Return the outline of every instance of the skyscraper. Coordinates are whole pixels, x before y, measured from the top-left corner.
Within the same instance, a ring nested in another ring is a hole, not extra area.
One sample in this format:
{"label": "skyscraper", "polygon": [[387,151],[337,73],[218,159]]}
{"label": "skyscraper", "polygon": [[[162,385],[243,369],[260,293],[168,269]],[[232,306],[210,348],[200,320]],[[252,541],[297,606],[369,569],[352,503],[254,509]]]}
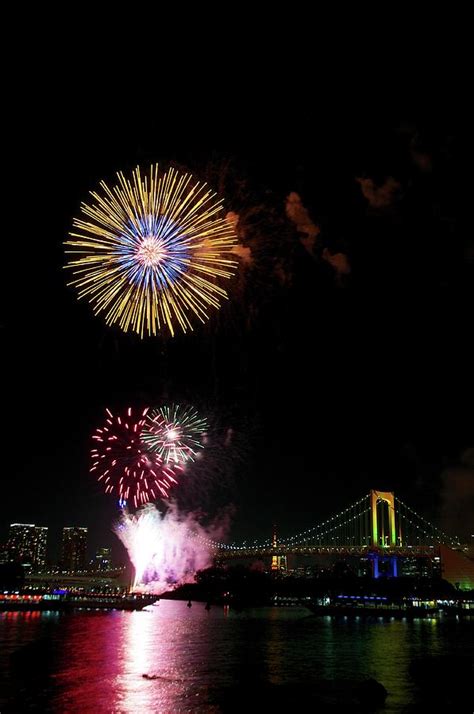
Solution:
{"label": "skyscraper", "polygon": [[[277,555],[276,554],[272,556],[271,564],[271,568],[272,572],[278,571],[281,572],[287,572],[287,558],[285,554],[281,554]],[[273,528],[272,543],[272,547],[276,549],[278,544],[277,537],[276,529],[276,525],[274,525]]]}
{"label": "skyscraper", "polygon": [[19,563],[26,566],[29,565],[35,568],[39,568],[44,567],[46,560],[46,551],[48,527],[40,527],[33,524],[25,524],[15,523],[10,525],[9,536],[7,546],[8,560]]}
{"label": "skyscraper", "polygon": [[63,527],[62,538],[61,559],[60,563],[63,570],[77,571],[81,570],[85,570],[86,566],[87,536],[87,528],[83,527]]}
{"label": "skyscraper", "polygon": [[105,571],[111,568],[111,548],[102,547],[97,550],[93,563],[93,567],[97,570]]}

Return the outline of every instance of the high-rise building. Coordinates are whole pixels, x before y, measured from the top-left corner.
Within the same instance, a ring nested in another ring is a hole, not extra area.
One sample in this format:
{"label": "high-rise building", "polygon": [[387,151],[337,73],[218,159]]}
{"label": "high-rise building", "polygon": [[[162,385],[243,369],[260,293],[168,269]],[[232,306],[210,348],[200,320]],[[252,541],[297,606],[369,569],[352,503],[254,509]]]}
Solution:
{"label": "high-rise building", "polygon": [[104,571],[111,569],[111,548],[100,547],[97,551],[94,559],[93,564],[94,569]]}
{"label": "high-rise building", "polygon": [[[287,556],[283,554],[277,555],[276,554],[272,556],[271,564],[271,568],[272,572],[287,572]],[[276,529],[276,525],[273,526],[272,547],[276,549],[278,545]]]}
{"label": "high-rise building", "polygon": [[63,570],[76,571],[85,570],[86,566],[87,536],[87,528],[83,527],[63,527],[62,538],[61,558],[60,565]]}
{"label": "high-rise building", "polygon": [[9,537],[7,544],[8,561],[12,562],[16,562],[29,567],[38,568],[44,567],[46,560],[46,551],[48,528],[36,526],[35,524],[25,524],[15,523],[10,525]]}

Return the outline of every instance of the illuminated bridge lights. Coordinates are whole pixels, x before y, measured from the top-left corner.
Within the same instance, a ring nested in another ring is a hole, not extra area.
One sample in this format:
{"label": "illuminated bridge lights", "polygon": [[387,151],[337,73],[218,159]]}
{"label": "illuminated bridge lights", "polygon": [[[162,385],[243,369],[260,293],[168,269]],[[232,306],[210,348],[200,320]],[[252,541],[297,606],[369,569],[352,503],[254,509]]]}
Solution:
{"label": "illuminated bridge lights", "polygon": [[[369,550],[382,550],[386,554],[400,555],[415,554],[432,556],[437,545],[442,544],[459,547],[459,541],[447,535],[390,493],[372,491],[334,516],[313,527],[292,536],[278,539],[277,548],[273,545],[271,539],[249,545],[245,542],[240,544],[208,543],[214,550],[229,556],[270,555],[292,553],[365,553]],[[378,514],[378,504],[386,502],[387,511],[382,510]],[[389,520],[387,534],[385,528],[387,516]]]}

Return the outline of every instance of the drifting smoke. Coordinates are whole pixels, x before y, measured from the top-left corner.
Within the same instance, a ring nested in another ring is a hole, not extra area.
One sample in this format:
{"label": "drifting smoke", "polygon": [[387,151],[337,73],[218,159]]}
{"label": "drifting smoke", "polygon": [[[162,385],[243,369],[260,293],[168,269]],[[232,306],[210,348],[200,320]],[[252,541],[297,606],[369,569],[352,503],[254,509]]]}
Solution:
{"label": "drifting smoke", "polygon": [[363,196],[367,200],[370,207],[374,209],[379,209],[386,208],[394,203],[399,196],[401,185],[398,181],[389,175],[381,185],[377,185],[373,179],[368,177],[366,178],[358,177],[356,180],[360,185]]}
{"label": "drifting smoke", "polygon": [[251,249],[241,244],[237,244],[232,247],[231,253],[239,257],[242,261],[244,265],[251,265],[252,263]]}
{"label": "drifting smoke", "polygon": [[[252,265],[252,252],[250,247],[245,246],[239,242],[232,247],[231,252],[239,257],[244,265]],[[226,214],[225,219],[233,228],[240,238],[239,231],[239,224],[240,216],[236,213],[231,211]]]}
{"label": "drifting smoke", "polygon": [[331,265],[331,266],[336,272],[337,280],[341,281],[343,275],[349,275],[351,272],[351,268],[350,263],[348,257],[345,253],[340,252],[333,254],[326,248],[322,251],[322,258]]}
{"label": "drifting smoke", "polygon": [[312,255],[317,236],[320,232],[319,227],[313,223],[306,208],[303,204],[299,194],[295,192],[291,192],[287,197],[285,207],[287,217],[295,224],[297,230],[300,235],[300,241],[307,251]]}
{"label": "drifting smoke", "polygon": [[240,218],[238,213],[237,213],[233,211],[228,211],[225,217],[225,220],[232,226],[236,233],[238,231],[239,221]]}
{"label": "drifting smoke", "polygon": [[152,504],[144,505],[135,515],[123,511],[119,523],[114,527],[114,531],[126,548],[135,570],[135,576],[133,589],[158,595],[174,587],[187,583],[193,582],[196,572],[212,565],[212,540],[221,540],[228,526],[227,518],[209,527],[205,527],[199,523],[195,514],[191,513],[184,514],[179,512],[175,504],[171,503],[166,513],[162,513]]}

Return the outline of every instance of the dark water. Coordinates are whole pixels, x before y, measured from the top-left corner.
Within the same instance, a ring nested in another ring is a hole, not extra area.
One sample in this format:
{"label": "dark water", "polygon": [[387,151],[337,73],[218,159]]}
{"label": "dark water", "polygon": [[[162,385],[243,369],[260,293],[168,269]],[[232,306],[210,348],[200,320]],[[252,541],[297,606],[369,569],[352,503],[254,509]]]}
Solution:
{"label": "dark water", "polygon": [[375,711],[361,701],[360,682],[372,676],[384,685],[389,693],[384,707],[376,711],[401,712],[440,711],[473,712],[468,698],[472,688],[473,620],[436,619],[408,621],[321,618],[309,615],[301,608],[265,608],[236,613],[215,607],[208,613],[200,602],[189,609],[184,602],[164,601],[142,612],[0,613],[0,711],[111,712],[162,712],[171,714],[185,712],[261,712],[324,711]]}

